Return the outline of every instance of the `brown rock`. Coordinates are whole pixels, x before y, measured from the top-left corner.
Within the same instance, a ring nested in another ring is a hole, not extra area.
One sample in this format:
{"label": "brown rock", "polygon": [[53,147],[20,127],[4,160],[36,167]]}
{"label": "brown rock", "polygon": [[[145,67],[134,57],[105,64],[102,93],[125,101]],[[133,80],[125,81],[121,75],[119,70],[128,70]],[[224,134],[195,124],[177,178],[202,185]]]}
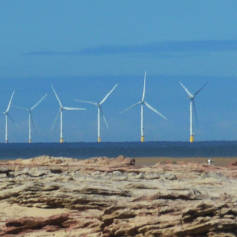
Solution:
{"label": "brown rock", "polygon": [[14,220],[10,220],[6,222],[6,227],[3,231],[3,235],[10,234],[18,234],[23,232],[27,232],[35,230],[44,228],[46,226],[51,226],[51,231],[53,227],[55,231],[61,228],[69,227],[66,225],[65,227],[65,223],[68,219],[69,218],[67,214],[61,214],[63,215],[58,215],[52,216],[48,218],[43,218],[27,217]]}

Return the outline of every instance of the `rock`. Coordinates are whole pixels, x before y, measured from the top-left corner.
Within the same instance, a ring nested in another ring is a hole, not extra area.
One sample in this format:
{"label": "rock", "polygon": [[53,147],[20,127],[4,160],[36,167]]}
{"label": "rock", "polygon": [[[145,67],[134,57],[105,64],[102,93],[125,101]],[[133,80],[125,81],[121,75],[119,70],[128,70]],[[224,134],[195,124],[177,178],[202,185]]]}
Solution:
{"label": "rock", "polygon": [[237,161],[230,164],[233,166],[237,166]]}
{"label": "rock", "polygon": [[187,209],[183,211],[182,216],[182,221],[185,222],[190,222],[198,217],[203,216],[209,216],[211,217],[216,215],[218,209],[212,204],[203,203],[199,203],[199,204],[191,208],[187,208]]}
{"label": "rock", "polygon": [[164,175],[164,178],[168,180],[177,180],[177,176],[174,174],[168,173]]}
{"label": "rock", "polygon": [[[35,158],[24,160],[7,161],[2,164],[0,175],[2,175],[0,185],[0,205],[5,206],[5,204],[12,207],[11,211],[0,209],[0,236],[16,235],[29,237],[40,236],[90,236],[94,237],[127,236],[178,236],[236,236],[237,200],[237,170],[236,166],[222,167],[191,163],[181,163],[161,162],[151,167],[138,167],[134,166],[132,159],[121,156],[113,159],[105,157],[99,157],[83,160],[59,157],[42,156]],[[66,214],[43,217],[42,210],[53,211],[59,210]],[[19,207],[24,208],[22,212],[18,211]]]}
{"label": "rock", "polygon": [[0,173],[0,179],[8,177],[7,176],[7,174],[5,173]]}
{"label": "rock", "polygon": [[115,170],[117,171],[113,171],[113,175],[115,176],[119,176],[123,175],[122,172]]}
{"label": "rock", "polygon": [[151,172],[147,174],[145,174],[145,179],[151,180],[155,179],[159,179],[160,177],[160,175],[156,173],[151,173]]}
{"label": "rock", "polygon": [[52,168],[50,170],[51,173],[56,174],[61,174],[63,172],[62,169]]}
{"label": "rock", "polygon": [[58,215],[52,216],[48,218],[35,218],[31,217],[18,219],[14,220],[10,220],[6,222],[6,227],[3,231],[2,233],[3,235],[12,234],[17,234],[26,232],[30,230],[31,231],[44,228],[46,226],[50,226],[54,227],[54,230],[57,230],[61,228],[65,228],[69,225],[65,222],[69,219],[67,214],[61,214],[63,215]]}
{"label": "rock", "polygon": [[140,173],[135,177],[138,179],[144,179],[145,177],[144,173]]}
{"label": "rock", "polygon": [[134,158],[130,160],[130,165],[134,166],[135,164],[135,159]]}
{"label": "rock", "polygon": [[100,171],[96,171],[91,174],[94,176],[100,176],[101,174],[101,172]]}
{"label": "rock", "polygon": [[14,171],[12,170],[8,167],[0,167],[0,174],[4,174],[6,175],[2,177],[8,176],[7,177],[11,176],[10,175],[10,172]]}

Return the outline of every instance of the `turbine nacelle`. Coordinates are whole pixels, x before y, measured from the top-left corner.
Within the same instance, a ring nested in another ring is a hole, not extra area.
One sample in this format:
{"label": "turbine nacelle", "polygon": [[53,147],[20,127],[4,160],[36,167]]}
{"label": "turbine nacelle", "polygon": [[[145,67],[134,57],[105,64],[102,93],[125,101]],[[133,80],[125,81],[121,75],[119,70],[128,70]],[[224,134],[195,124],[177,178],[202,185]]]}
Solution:
{"label": "turbine nacelle", "polygon": [[193,101],[195,98],[200,92],[207,84],[207,82],[200,88],[194,93],[191,93],[187,88],[182,82],[179,82],[179,83],[186,93],[189,99]]}
{"label": "turbine nacelle", "polygon": [[73,111],[80,110],[87,110],[84,108],[70,107],[63,106],[63,105],[53,86],[51,86],[51,87],[58,102],[61,113],[63,111],[70,111],[75,110]]}

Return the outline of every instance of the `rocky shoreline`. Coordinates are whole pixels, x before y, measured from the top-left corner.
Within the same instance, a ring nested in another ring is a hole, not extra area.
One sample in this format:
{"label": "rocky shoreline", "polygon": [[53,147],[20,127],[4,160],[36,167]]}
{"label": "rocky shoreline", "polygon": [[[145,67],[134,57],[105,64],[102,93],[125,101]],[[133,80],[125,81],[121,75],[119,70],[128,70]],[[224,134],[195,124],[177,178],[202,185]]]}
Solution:
{"label": "rocky shoreline", "polygon": [[225,167],[197,163],[181,162],[158,162],[154,165],[138,167],[134,164],[134,159],[119,157],[111,159],[105,157],[80,160],[69,158],[59,158],[44,156],[23,160],[4,161],[0,162],[0,236],[24,236],[28,237],[45,236],[89,236],[93,237],[134,236],[237,236],[237,166],[233,164]]}

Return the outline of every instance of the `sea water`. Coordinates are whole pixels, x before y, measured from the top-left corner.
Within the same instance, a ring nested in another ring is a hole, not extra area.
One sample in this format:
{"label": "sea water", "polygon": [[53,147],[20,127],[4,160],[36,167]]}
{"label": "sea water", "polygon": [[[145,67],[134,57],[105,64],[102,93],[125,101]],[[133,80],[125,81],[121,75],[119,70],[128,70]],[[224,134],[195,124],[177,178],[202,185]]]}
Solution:
{"label": "sea water", "polygon": [[70,157],[82,159],[92,157],[104,156],[109,157],[116,157],[120,155],[128,157],[237,157],[237,141],[210,141],[208,142],[196,142],[191,144],[187,142],[146,142],[142,143],[138,142],[113,142],[91,143],[65,143],[61,144],[57,143],[34,143],[30,144],[24,143],[18,143],[0,144],[0,159],[10,159],[34,157],[42,155]]}

